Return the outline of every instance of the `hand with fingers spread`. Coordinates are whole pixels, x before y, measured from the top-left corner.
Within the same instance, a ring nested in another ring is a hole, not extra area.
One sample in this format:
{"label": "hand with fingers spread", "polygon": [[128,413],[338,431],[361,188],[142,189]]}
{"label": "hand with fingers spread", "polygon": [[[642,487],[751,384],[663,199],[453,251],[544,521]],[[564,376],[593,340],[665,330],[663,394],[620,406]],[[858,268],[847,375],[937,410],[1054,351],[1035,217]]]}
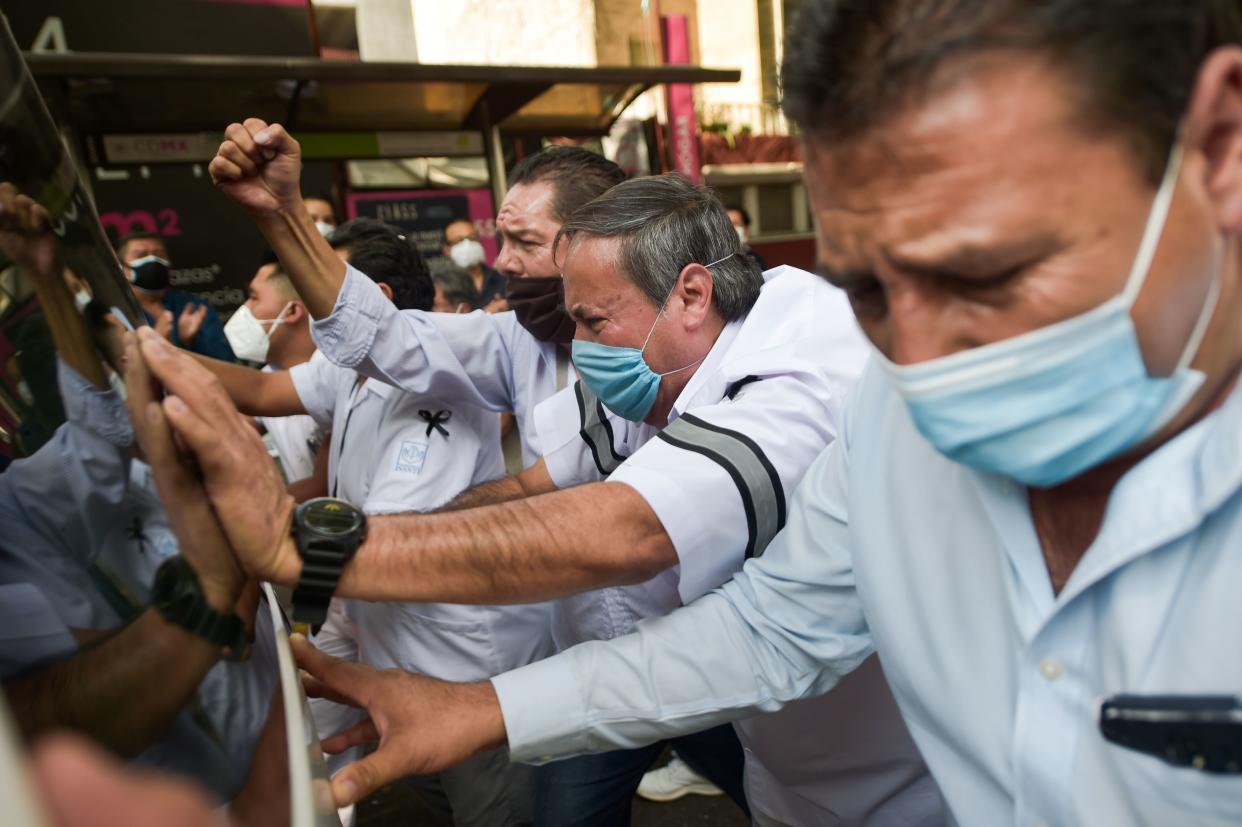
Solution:
{"label": "hand with fingers spread", "polygon": [[173,316],[172,312],[168,310],[164,310],[156,320],[155,327],[156,332],[166,340],[171,341],[173,326]]}
{"label": "hand with fingers spread", "polygon": [[225,131],[223,140],[208,168],[214,184],[228,196],[254,214],[272,214],[301,205],[300,184],[301,160],[299,144],[278,124],[270,124],[258,118],[248,118],[244,122],[230,124]]}
{"label": "hand with fingers spread", "polygon": [[60,277],[60,269],[57,263],[57,240],[51,229],[50,217],[46,209],[28,196],[23,194],[9,182],[0,183],[0,253],[37,279]]}
{"label": "hand with fingers spread", "polygon": [[[232,612],[241,604],[246,581],[225,534],[199,482],[187,461],[177,450],[169,423],[135,336],[128,335],[124,359],[127,394],[126,402],[142,454],[150,466],[160,498],[179,543],[181,553],[194,569],[206,599],[217,611]],[[144,328],[144,335],[163,342]]]}
{"label": "hand with fingers spread", "polygon": [[[153,425],[147,422],[148,410],[136,410],[134,417],[141,441],[144,428],[161,451],[157,460],[169,467],[175,461],[164,419],[175,430],[202,472],[202,486],[242,567],[250,576],[279,583],[295,584],[302,566],[290,532],[294,503],[252,424],[239,413],[216,377],[190,355],[173,347],[148,328],[139,329],[136,342],[146,370],[170,394],[156,408],[164,416]],[[187,474],[177,482],[196,487],[200,485]]]}
{"label": "hand with fingers spread", "polygon": [[177,319],[179,341],[183,347],[190,347],[201,329],[207,314],[208,306],[204,304],[190,304],[183,308]]}
{"label": "hand with fingers spread", "polygon": [[378,750],[341,770],[332,780],[332,790],[338,806],[346,805],[395,780],[408,775],[430,773],[450,767],[479,752],[501,746],[506,736],[499,702],[491,683],[463,684],[446,682],[398,670],[381,670],[330,656],[313,647],[306,639],[296,634],[290,639],[299,666],[309,674],[303,679],[308,694],[365,709],[370,719],[322,741],[324,751],[337,754],[357,744],[378,741]]}

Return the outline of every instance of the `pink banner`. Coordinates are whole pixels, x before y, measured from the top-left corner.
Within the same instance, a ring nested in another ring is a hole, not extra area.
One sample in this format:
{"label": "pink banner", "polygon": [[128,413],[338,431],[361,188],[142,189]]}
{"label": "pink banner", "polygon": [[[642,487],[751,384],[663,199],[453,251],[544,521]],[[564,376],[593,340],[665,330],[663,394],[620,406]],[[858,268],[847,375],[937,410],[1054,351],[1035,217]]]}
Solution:
{"label": "pink banner", "polygon": [[[697,183],[702,182],[697,117],[694,104],[692,84],[667,84],[667,106],[669,123],[671,159],[674,171]],[[690,45],[687,16],[683,15],[668,15],[661,18],[664,38],[665,63],[669,65],[685,65],[690,63]]]}

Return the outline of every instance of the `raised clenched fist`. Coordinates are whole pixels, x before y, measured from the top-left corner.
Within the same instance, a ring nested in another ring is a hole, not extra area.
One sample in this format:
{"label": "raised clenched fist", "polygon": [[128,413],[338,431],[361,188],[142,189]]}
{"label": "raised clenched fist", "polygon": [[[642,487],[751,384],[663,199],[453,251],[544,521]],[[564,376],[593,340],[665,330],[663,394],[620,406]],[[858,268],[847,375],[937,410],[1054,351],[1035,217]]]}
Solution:
{"label": "raised clenched fist", "polygon": [[261,119],[249,118],[243,122],[231,124],[225,131],[223,141],[209,167],[213,182],[229,197],[253,213],[261,215],[274,213],[300,202],[300,183],[301,161],[299,144],[278,124],[269,124]]}

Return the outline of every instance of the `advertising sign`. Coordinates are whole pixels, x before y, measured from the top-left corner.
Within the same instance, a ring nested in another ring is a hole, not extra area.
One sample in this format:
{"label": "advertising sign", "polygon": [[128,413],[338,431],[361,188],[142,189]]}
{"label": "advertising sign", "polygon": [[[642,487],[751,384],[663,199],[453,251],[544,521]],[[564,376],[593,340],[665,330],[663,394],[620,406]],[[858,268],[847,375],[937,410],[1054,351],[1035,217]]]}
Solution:
{"label": "advertising sign", "polygon": [[353,193],[346,199],[349,217],[372,217],[398,227],[414,238],[417,245],[434,270],[437,260],[442,258],[443,228],[453,221],[463,219],[474,222],[485,250],[486,262],[491,263],[499,252],[495,236],[495,215],[490,190],[486,188],[456,190],[396,190]]}

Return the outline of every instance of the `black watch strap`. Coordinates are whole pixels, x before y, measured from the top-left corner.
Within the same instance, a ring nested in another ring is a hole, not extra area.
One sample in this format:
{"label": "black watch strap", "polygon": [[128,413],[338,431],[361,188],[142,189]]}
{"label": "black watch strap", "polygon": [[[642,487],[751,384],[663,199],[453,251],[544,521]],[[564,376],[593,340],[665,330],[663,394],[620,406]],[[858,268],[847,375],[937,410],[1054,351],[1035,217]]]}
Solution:
{"label": "black watch strap", "polygon": [[352,549],[347,549],[340,542],[320,539],[311,541],[300,548],[302,559],[302,573],[292,595],[293,619],[317,627],[325,622],[330,602],[345,566],[351,555]]}
{"label": "black watch strap", "polygon": [[181,556],[174,556],[163,562],[157,572],[152,596],[155,607],[166,620],[230,652],[234,659],[243,657],[246,646],[245,628],[241,619],[234,612],[224,613],[217,611],[207,603],[195,572],[188,562]]}

